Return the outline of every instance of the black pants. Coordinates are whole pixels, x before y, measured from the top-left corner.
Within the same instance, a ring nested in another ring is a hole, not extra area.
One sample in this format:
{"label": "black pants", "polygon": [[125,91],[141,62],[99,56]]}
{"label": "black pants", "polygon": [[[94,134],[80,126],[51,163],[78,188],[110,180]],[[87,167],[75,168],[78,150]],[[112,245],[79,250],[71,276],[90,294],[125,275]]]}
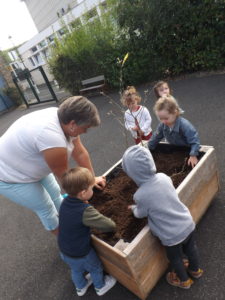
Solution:
{"label": "black pants", "polygon": [[181,281],[186,281],[189,277],[183,263],[183,258],[185,253],[189,261],[189,266],[188,268],[192,271],[197,271],[199,268],[199,263],[198,252],[194,236],[194,232],[192,232],[184,241],[174,246],[166,246],[165,249],[166,249],[167,257],[170,262],[171,266],[174,270]]}

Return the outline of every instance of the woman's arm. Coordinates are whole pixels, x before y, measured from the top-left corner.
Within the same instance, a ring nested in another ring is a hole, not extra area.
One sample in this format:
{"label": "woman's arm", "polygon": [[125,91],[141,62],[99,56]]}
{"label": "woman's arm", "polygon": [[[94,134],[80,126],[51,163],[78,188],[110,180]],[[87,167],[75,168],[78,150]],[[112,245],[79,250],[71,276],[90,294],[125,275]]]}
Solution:
{"label": "woman's arm", "polygon": [[67,171],[68,167],[68,162],[67,149],[65,148],[60,147],[58,148],[52,148],[42,151],[44,158],[49,167],[55,176],[60,180],[62,175]]}
{"label": "woman's arm", "polygon": [[[79,166],[84,167],[90,170],[93,175],[95,176],[91,161],[90,157],[88,152],[82,143],[79,136],[73,141],[74,145],[74,149],[72,153],[72,156]],[[106,180],[104,176],[97,176],[99,177],[95,177],[95,186],[99,189],[105,188],[104,187],[106,183]]]}
{"label": "woman's arm", "polygon": [[90,170],[93,175],[95,176],[91,161],[89,154],[87,150],[82,143],[79,136],[73,141],[74,147],[74,151],[73,149],[72,156],[75,161],[76,161],[79,166],[84,167]]}

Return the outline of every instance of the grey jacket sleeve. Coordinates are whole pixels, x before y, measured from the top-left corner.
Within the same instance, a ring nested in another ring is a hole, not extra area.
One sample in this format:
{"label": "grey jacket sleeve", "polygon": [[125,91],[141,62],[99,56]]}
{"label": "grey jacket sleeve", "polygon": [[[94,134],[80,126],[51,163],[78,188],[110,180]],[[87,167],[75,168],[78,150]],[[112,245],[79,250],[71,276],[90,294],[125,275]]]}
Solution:
{"label": "grey jacket sleeve", "polygon": [[142,207],[141,207],[137,205],[132,205],[131,208],[135,217],[138,218],[143,218],[148,216],[147,210]]}
{"label": "grey jacket sleeve", "polygon": [[109,232],[116,231],[116,225],[114,221],[109,218],[106,217],[100,213],[92,206],[88,206],[84,211],[83,216],[82,222],[83,220],[83,224],[89,227],[95,228],[103,232]]}

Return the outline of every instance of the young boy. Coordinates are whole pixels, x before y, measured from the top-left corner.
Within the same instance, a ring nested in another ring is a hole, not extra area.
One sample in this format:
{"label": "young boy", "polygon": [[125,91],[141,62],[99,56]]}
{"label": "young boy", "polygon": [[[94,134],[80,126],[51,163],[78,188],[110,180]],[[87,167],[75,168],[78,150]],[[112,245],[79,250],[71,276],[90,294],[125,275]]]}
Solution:
{"label": "young boy", "polygon": [[[168,259],[175,272],[169,272],[166,277],[169,284],[182,288],[189,289],[194,282],[189,278],[189,274],[194,278],[200,278],[203,272],[199,267],[197,249],[193,234],[195,227],[192,217],[187,207],[180,201],[170,178],[166,174],[160,173],[156,173],[155,163],[149,150],[138,145],[129,147],[123,155],[122,164],[123,170],[134,180],[138,187],[138,189],[133,197],[135,204],[128,207],[132,210],[135,217],[139,218],[148,217],[148,223],[152,233],[160,239],[161,243],[165,246]],[[183,263],[183,251],[189,260],[189,266],[187,271]]]}
{"label": "young boy", "polygon": [[[94,227],[104,232],[108,232],[115,231],[116,227],[115,223],[110,219],[104,216],[88,203],[88,200],[93,196],[93,187],[95,182],[95,178],[88,169],[82,167],[78,167],[71,169],[63,175],[61,182],[64,189],[68,195],[64,200],[61,205],[59,213],[59,223],[58,246],[59,244],[61,258],[71,267],[72,279],[75,285],[78,296],[83,296],[89,287],[93,282],[97,295],[102,296],[115,285],[116,279],[110,275],[103,276],[103,269],[100,261],[94,249],[91,244],[91,238],[90,227]],[[88,272],[86,276],[83,273]]]}

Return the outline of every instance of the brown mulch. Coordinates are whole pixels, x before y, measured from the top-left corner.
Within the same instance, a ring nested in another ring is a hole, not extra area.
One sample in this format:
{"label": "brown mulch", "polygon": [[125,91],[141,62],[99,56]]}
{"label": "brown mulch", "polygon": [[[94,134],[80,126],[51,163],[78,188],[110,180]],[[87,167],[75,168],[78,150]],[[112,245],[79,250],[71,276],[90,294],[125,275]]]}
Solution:
{"label": "brown mulch", "polygon": [[[135,218],[132,213],[126,206],[133,204],[133,195],[137,189],[136,185],[123,171],[121,167],[118,167],[116,173],[108,182],[104,190],[100,191],[96,190],[93,197],[90,202],[93,206],[106,216],[114,220],[117,226],[117,233],[105,233],[105,234],[97,232],[97,230],[93,230],[93,233],[108,243],[114,245],[121,237],[126,242],[131,242],[134,238],[147,223],[147,218],[139,219]],[[179,152],[167,153],[153,153],[154,160],[157,168],[157,172],[162,172],[171,177],[171,178],[176,189],[191,170],[191,168],[187,166],[188,153],[184,151],[177,151]]]}

